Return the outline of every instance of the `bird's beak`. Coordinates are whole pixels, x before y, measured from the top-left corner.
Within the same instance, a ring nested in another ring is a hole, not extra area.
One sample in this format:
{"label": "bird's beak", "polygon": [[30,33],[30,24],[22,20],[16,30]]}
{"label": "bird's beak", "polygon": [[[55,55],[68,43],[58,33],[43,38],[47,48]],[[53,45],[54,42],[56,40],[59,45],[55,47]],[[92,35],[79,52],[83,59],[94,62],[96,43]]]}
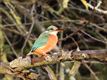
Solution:
{"label": "bird's beak", "polygon": [[64,30],[62,29],[58,29],[55,31],[61,32]]}

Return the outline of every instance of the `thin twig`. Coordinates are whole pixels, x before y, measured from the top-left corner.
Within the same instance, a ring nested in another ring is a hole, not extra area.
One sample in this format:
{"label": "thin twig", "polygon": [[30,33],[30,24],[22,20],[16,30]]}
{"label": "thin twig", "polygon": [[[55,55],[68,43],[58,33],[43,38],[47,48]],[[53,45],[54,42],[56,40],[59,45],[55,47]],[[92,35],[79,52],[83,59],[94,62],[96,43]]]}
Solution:
{"label": "thin twig", "polygon": [[80,31],[92,39],[96,41],[101,42],[105,44],[106,42],[98,39],[94,37],[82,30]]}
{"label": "thin twig", "polygon": [[[29,30],[27,38],[26,38],[24,43],[21,49],[21,55],[23,55],[23,51],[29,38],[31,33],[34,26],[34,22],[35,24],[34,19],[32,15],[32,24]],[[33,5],[32,9],[32,13],[34,10],[34,6],[36,5]]]}
{"label": "thin twig", "polygon": [[51,67],[47,66],[43,68],[48,72],[48,73],[50,80],[57,80],[57,78],[54,72]]}
{"label": "thin twig", "polygon": [[98,8],[100,6],[102,2],[100,0],[97,6],[99,6],[97,7],[95,7],[88,3],[87,4],[90,8],[99,12],[105,14],[107,14],[107,10],[103,10]]}
{"label": "thin twig", "polygon": [[18,55],[12,45],[5,33],[4,32],[4,36],[12,50],[15,56],[18,58]]}
{"label": "thin twig", "polygon": [[14,29],[7,28],[1,27],[0,27],[2,30],[12,32],[18,35],[25,36]]}
{"label": "thin twig", "polygon": [[[60,68],[59,74],[59,78],[60,80],[64,80],[65,78],[64,71],[64,67],[61,65],[65,63],[60,63],[59,69]],[[62,40],[59,45],[60,51],[61,53],[62,45]],[[63,39],[63,31],[60,36],[60,39]],[[64,28],[64,24],[63,22],[62,29]]]}
{"label": "thin twig", "polygon": [[[11,24],[4,24],[4,27],[15,26],[18,24],[13,24],[15,23]],[[31,25],[33,23],[29,22],[31,23],[23,23],[24,26]]]}
{"label": "thin twig", "polygon": [[85,63],[82,64],[91,72],[91,73],[95,79],[95,80],[99,80],[99,79],[90,67]]}

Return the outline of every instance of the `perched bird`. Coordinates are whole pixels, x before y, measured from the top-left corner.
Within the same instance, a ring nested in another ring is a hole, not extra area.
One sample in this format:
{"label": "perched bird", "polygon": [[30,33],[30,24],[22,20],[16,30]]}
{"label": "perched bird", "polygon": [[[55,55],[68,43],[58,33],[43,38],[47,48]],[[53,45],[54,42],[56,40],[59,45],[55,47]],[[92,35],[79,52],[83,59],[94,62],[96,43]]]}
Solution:
{"label": "perched bird", "polygon": [[37,40],[35,41],[33,46],[32,46],[30,54],[34,54],[38,56],[39,57],[43,56],[47,56],[47,52],[51,51],[56,45],[58,41],[58,38],[57,33],[63,30],[59,29],[56,27],[52,25],[50,26],[49,26],[45,32],[41,33]]}

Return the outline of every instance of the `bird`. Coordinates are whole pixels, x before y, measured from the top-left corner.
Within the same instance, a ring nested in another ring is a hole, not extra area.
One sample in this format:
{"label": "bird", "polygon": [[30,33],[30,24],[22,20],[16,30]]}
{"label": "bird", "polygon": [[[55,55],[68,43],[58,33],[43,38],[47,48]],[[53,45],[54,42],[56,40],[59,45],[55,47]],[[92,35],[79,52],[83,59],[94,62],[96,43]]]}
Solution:
{"label": "bird", "polygon": [[57,46],[58,38],[57,33],[61,31],[62,31],[62,29],[58,29],[56,26],[52,25],[48,27],[47,30],[40,34],[40,35],[35,41],[33,45],[29,54],[27,55],[32,54],[39,56],[37,57],[45,56],[46,57],[48,52],[52,50],[54,47],[55,49],[56,44]]}

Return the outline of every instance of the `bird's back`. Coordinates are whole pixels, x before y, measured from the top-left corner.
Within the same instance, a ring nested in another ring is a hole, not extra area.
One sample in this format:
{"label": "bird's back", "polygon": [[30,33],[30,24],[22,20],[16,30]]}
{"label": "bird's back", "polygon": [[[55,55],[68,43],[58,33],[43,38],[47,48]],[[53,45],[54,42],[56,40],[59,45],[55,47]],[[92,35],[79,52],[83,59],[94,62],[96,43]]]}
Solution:
{"label": "bird's back", "polygon": [[41,47],[45,44],[46,44],[48,40],[49,35],[46,31],[42,33],[39,37],[34,43],[34,44],[31,49],[31,51],[36,50],[36,49]]}

